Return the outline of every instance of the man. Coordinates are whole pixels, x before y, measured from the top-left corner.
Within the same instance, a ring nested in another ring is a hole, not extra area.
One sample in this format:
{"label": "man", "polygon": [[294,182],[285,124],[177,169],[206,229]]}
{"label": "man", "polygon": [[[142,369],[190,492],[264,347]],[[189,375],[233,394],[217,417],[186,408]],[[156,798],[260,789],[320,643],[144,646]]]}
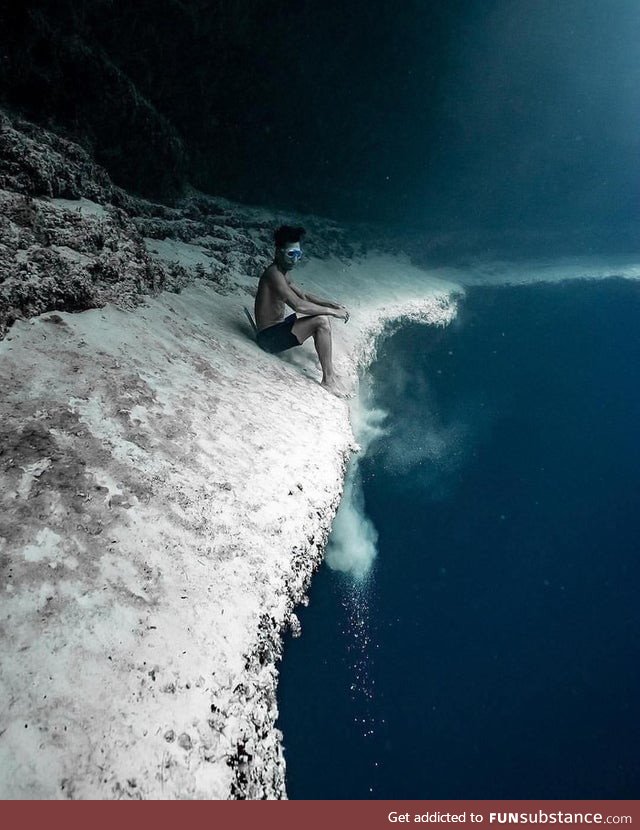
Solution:
{"label": "man", "polygon": [[[275,248],[274,262],[261,275],[255,302],[255,317],[258,331],[257,342],[262,349],[271,353],[278,353],[300,345],[312,336],[322,370],[321,386],[337,395],[343,394],[334,372],[332,361],[332,332],[329,318],[334,317],[348,321],[349,313],[345,307],[303,291],[290,280],[290,274],[302,257],[301,240],[305,233],[304,227],[281,226],[274,234]],[[285,304],[295,312],[285,318]]]}

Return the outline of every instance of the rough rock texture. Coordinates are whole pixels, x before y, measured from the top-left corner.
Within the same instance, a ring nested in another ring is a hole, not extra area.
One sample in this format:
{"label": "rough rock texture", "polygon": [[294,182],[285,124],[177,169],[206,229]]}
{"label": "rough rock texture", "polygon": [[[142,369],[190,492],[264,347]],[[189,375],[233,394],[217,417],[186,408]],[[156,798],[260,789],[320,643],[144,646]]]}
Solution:
{"label": "rough rock texture", "polygon": [[[0,52],[2,56],[2,72],[0,76],[0,102],[45,126],[55,125],[67,135],[89,147],[124,187],[153,197],[174,195],[185,181],[186,150],[177,129],[127,73],[126,69],[103,46],[90,25],[94,14],[102,15],[107,27],[112,30],[115,42],[122,45],[124,38],[132,38],[131,51],[138,60],[145,50],[130,21],[117,23],[113,16],[118,14],[114,4],[100,0],[30,0],[24,3],[0,4]],[[153,30],[147,15],[145,29]]]}
{"label": "rough rock texture", "polygon": [[[3,399],[0,461],[3,473],[0,545],[2,564],[2,709],[0,731],[0,792],[11,797],[282,797],[283,765],[274,725],[276,661],[280,637],[320,555],[340,488],[340,471],[349,436],[343,404],[329,400],[320,418],[312,396],[284,420],[282,399],[265,400],[264,387],[251,387],[241,373],[253,344],[220,343],[220,331],[197,308],[215,313],[215,294],[205,289],[182,301],[165,299],[131,317],[112,308],[83,315],[49,314],[14,329],[1,350]],[[295,460],[267,457],[265,418],[281,423],[271,434],[281,444],[288,425],[328,448],[317,481],[299,483]],[[274,501],[292,505],[289,511],[274,508]],[[262,367],[280,377],[279,367]]]}
{"label": "rough rock texture", "polygon": [[[144,301],[145,296],[162,290],[179,291],[196,278],[208,280],[220,293],[235,289],[231,274],[239,272],[256,278],[271,253],[273,227],[277,218],[263,210],[239,209],[230,203],[193,193],[173,208],[135,198],[114,186],[105,172],[77,145],[0,110],[0,339],[16,319],[28,318],[48,310],[80,311],[113,302],[130,309]],[[331,255],[349,256],[362,249],[362,242],[355,245],[347,239],[348,231],[336,225],[308,218],[309,231],[316,234],[315,255],[322,258]],[[146,243],[148,239],[198,244],[199,256],[184,262],[177,251],[175,260],[154,256]]]}

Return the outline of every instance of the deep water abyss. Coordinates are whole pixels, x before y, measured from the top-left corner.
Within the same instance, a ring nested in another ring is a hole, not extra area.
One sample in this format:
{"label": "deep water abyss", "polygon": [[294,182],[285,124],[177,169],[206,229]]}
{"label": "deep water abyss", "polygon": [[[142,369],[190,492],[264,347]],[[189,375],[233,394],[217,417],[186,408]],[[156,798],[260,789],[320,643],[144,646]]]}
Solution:
{"label": "deep water abyss", "polygon": [[378,553],[368,578],[359,581],[324,566],[313,581],[309,607],[301,610],[302,638],[286,642],[279,693],[289,798],[635,798],[640,790],[640,632],[638,590],[640,571],[640,283],[613,280],[468,290],[456,323],[444,331],[412,324],[385,340],[372,371],[373,404],[385,411],[384,432],[360,462],[366,512],[378,532]]}

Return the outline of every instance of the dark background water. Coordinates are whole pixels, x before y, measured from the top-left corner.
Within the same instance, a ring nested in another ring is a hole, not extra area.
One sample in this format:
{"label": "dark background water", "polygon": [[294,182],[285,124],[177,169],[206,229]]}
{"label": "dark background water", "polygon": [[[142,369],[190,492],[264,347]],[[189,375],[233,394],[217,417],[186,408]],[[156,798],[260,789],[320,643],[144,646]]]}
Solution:
{"label": "dark background water", "polygon": [[637,798],[640,782],[640,630],[638,594],[640,571],[640,387],[640,284],[611,280],[469,290],[457,323],[440,333],[414,324],[388,339],[373,370],[375,403],[388,411],[387,436],[370,451],[362,466],[367,511],[379,533],[379,555],[367,584],[359,586],[324,567],[313,582],[310,606],[302,611],[303,638],[286,644],[279,692],[290,798]]}
{"label": "dark background water", "polygon": [[582,241],[586,253],[598,234],[616,232],[637,219],[640,134],[637,128],[637,91],[640,84],[640,10],[636,0],[410,0],[400,4],[319,0],[136,0],[135,4],[102,0],[24,0],[0,3],[0,103],[83,143],[121,186],[155,198],[173,197],[189,183],[204,191],[254,203],[314,212],[345,220],[362,220],[425,229],[562,229],[563,233],[589,227]]}

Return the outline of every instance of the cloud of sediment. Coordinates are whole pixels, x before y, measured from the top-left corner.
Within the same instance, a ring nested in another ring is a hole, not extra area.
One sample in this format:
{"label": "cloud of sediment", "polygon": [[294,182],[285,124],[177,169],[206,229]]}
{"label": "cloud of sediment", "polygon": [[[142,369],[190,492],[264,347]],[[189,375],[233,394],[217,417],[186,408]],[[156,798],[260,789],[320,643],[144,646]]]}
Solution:
{"label": "cloud of sediment", "polygon": [[332,532],[327,548],[326,561],[331,569],[351,574],[355,579],[363,579],[369,573],[377,554],[378,534],[372,522],[366,514],[360,461],[372,445],[384,436],[386,413],[382,410],[371,405],[368,387],[364,384],[361,393],[352,405],[351,415],[354,432],[360,448],[358,453],[352,460],[347,473],[341,503],[333,523]]}

